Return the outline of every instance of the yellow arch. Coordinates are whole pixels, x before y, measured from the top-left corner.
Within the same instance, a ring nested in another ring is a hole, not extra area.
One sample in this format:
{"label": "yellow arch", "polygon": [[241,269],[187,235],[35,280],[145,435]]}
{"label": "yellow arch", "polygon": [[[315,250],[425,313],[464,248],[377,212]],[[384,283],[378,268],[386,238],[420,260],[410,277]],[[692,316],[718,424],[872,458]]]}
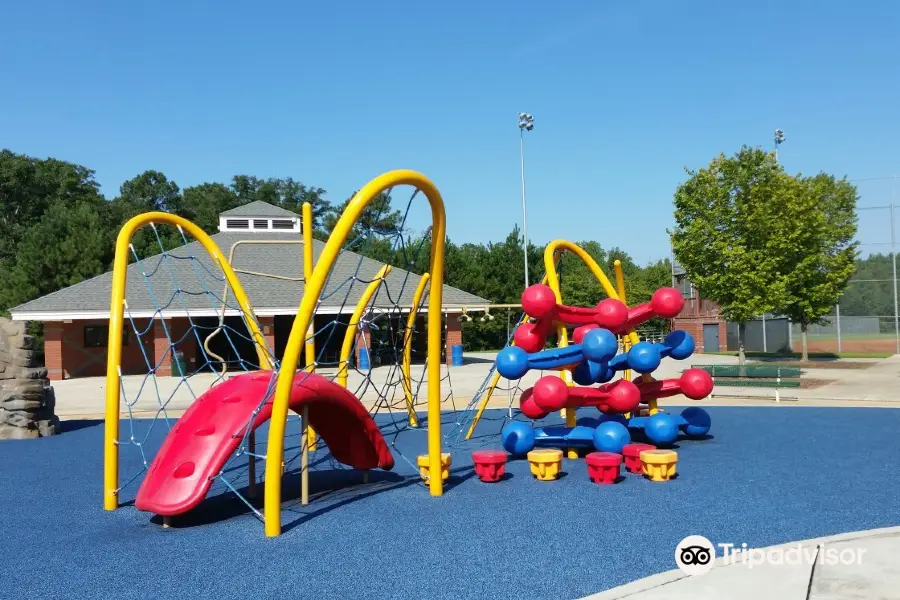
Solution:
{"label": "yellow arch", "polygon": [[[558,303],[562,303],[562,299],[559,278],[556,268],[556,263],[563,252],[568,251],[578,256],[596,278],[608,297],[619,300],[619,294],[594,258],[589,255],[584,249],[570,241],[557,239],[549,243],[544,252],[544,260],[548,283],[554,293]],[[569,345],[567,331],[564,325],[558,327],[558,347],[565,347]],[[565,409],[565,418],[567,427],[574,427],[576,423],[576,415],[574,409]],[[574,385],[570,370],[564,369],[560,375],[569,386]],[[628,336],[631,343],[637,343],[639,339],[634,331],[629,331]],[[573,449],[568,449],[569,458],[577,458],[577,452]]]}
{"label": "yellow arch", "polygon": [[403,354],[401,367],[403,379],[404,391],[409,419],[409,424],[414,427],[418,427],[418,421],[414,406],[414,400],[412,394],[411,371],[411,348],[415,323],[422,297],[427,286],[430,280],[430,274],[425,272],[420,279],[413,296],[410,312],[408,316],[404,338]]}
{"label": "yellow arch", "polygon": [[348,368],[350,354],[354,346],[356,336],[363,314],[375,293],[391,270],[391,266],[386,264],[379,271],[371,282],[366,287],[357,304],[348,324],[343,341],[340,357],[339,368],[337,376],[339,385],[346,388],[347,386],[349,367]]}
{"label": "yellow arch", "polygon": [[252,307],[240,282],[230,264],[226,261],[219,247],[203,230],[193,223],[177,215],[160,212],[148,212],[130,219],[119,232],[116,243],[112,283],[110,310],[107,366],[104,447],[104,509],[115,510],[118,506],[118,453],[120,382],[120,370],[126,282],[129,250],[132,237],[139,228],[150,223],[167,223],[186,231],[205,249],[221,269],[227,282],[231,287],[247,324],[250,335],[255,342],[260,368],[271,369],[273,365],[266,350],[267,345],[256,321]]}
{"label": "yellow arch", "polygon": [[[570,251],[581,259],[598,281],[608,297],[622,301],[617,291],[596,261],[582,248],[573,242],[558,239],[549,243],[544,252],[544,260],[547,277],[547,283],[553,290],[558,303],[562,303],[559,278],[556,268],[556,263],[563,251]],[[639,339],[635,331],[629,331],[627,334],[632,344],[638,343]],[[568,341],[564,327],[559,341],[565,340],[565,344],[559,346],[568,345]]]}
{"label": "yellow arch", "polygon": [[278,536],[281,531],[281,467],[284,457],[284,438],[290,392],[302,344],[328,275],[352,228],[366,207],[379,193],[397,185],[411,185],[422,191],[430,203],[432,215],[432,235],[430,272],[433,283],[429,299],[428,322],[428,430],[429,486],[431,495],[442,496],[440,413],[440,362],[442,318],[441,312],[444,271],[444,244],[446,232],[446,220],[443,200],[435,185],[422,174],[409,170],[399,170],[386,173],[372,180],[351,199],[330,236],[311,275],[307,280],[305,292],[294,321],[279,372],[273,403],[267,450],[264,514],[266,536]]}

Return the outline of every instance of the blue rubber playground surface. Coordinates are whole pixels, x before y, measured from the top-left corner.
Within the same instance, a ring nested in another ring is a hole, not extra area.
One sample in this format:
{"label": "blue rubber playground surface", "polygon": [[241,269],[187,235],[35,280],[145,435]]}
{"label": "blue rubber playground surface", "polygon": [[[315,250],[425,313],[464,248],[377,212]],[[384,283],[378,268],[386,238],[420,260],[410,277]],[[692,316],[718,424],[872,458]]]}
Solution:
{"label": "blue rubber playground surface", "polygon": [[[583,461],[564,461],[565,477],[550,483],[533,480],[524,461],[510,462],[506,481],[485,485],[472,475],[469,449],[499,446],[499,414],[480,426],[475,444],[453,449],[453,475],[444,496],[432,499],[400,458],[394,474],[381,474],[363,486],[359,472],[331,469],[328,460],[319,460],[311,477],[313,495],[327,488],[338,488],[302,508],[296,503],[297,478],[287,475],[283,536],[267,540],[261,523],[240,503],[226,496],[211,499],[169,529],[128,505],[114,512],[102,511],[102,422],[75,422],[61,435],[41,440],[0,442],[0,525],[3,559],[11,575],[0,588],[0,598],[359,598],[577,598],[674,567],[674,546],[687,535],[702,534],[715,543],[744,543],[757,547],[849,531],[898,525],[900,410],[776,407],[709,409],[713,422],[710,440],[679,442],[679,478],[668,483],[653,483],[629,474],[616,486],[596,486],[589,481]],[[426,448],[424,433],[408,430],[394,440],[400,453],[412,459]],[[141,453],[123,448],[121,472],[137,472]],[[150,458],[165,432],[160,428],[144,449]],[[139,480],[123,492],[123,502],[134,498]]]}

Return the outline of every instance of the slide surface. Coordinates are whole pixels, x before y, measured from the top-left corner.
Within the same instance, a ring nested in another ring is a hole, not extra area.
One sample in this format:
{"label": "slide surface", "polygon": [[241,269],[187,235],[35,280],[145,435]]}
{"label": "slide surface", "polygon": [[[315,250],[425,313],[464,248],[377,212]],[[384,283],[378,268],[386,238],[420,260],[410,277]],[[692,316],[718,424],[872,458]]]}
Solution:
{"label": "slide surface", "polygon": [[[212,388],[200,396],[177,422],[168,435],[154,459],[138,492],[135,503],[137,509],[165,516],[181,514],[193,508],[203,500],[216,476],[241,443],[247,424],[267,393],[269,397],[254,419],[252,426],[254,430],[270,418],[275,387],[271,370],[239,375]],[[361,470],[379,468],[390,470],[395,463],[389,448],[371,416],[355,395],[337,384],[317,374],[297,373],[288,406],[299,413],[304,406],[308,407],[309,423],[325,443],[337,461]],[[263,454],[264,440],[258,440],[258,453]]]}

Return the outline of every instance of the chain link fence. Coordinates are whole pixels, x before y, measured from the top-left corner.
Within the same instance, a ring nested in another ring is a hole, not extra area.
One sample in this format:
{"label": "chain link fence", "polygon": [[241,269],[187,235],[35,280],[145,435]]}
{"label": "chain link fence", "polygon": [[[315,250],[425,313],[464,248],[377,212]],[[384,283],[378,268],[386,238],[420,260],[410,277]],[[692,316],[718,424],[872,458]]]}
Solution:
{"label": "chain link fence", "polygon": [[[900,214],[897,195],[900,190],[900,176],[891,176],[851,180],[858,189],[860,200],[857,208],[859,219],[857,238],[859,242],[859,257],[856,270],[844,295],[823,324],[810,327],[807,332],[809,352],[848,353],[900,353],[900,312],[898,312],[897,237],[896,219]],[[792,341],[794,352],[801,349],[801,332],[798,324],[792,324]]]}

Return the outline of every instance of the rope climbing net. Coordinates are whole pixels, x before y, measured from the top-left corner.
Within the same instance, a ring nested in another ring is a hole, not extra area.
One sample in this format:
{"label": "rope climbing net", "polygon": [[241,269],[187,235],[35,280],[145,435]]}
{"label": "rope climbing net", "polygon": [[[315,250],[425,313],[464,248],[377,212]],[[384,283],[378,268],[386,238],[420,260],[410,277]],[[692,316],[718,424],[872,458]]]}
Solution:
{"label": "rope climbing net", "polygon": [[[274,509],[268,500],[281,488],[281,481],[302,474],[302,504],[307,501],[309,470],[327,472],[323,483],[347,467],[337,461],[300,414],[279,418],[279,377],[289,369],[295,386],[314,373],[351,391],[373,417],[383,437],[410,476],[421,477],[413,451],[421,446],[397,443],[401,432],[439,430],[440,408],[456,410],[449,372],[435,353],[432,290],[443,282],[444,214],[439,194],[428,179],[410,171],[395,171],[372,181],[349,202],[327,241],[313,240],[311,207],[304,206],[304,240],[289,232],[259,237],[223,231],[212,238],[189,221],[166,213],[146,213],[130,221],[119,235],[113,279],[107,383],[107,417],[104,484],[106,509],[112,510],[130,498],[136,482],[147,472],[182,411],[203,402],[204,393],[247,372],[265,380],[244,424],[231,435],[235,439],[224,465],[210,473],[208,494],[234,498],[265,522],[268,535],[280,534],[280,501]],[[441,492],[440,481],[435,482],[441,447],[431,437],[426,441],[431,462],[424,477],[434,496]],[[413,230],[410,209],[431,203],[432,228]],[[280,301],[300,305],[293,315],[278,309]],[[265,481],[265,507],[256,498],[261,481]],[[281,469],[276,487],[271,483],[272,464]],[[414,202],[423,189],[429,203]],[[272,426],[260,426],[271,411]],[[250,300],[263,301],[255,312]],[[400,186],[405,185],[414,187],[408,195]]]}

